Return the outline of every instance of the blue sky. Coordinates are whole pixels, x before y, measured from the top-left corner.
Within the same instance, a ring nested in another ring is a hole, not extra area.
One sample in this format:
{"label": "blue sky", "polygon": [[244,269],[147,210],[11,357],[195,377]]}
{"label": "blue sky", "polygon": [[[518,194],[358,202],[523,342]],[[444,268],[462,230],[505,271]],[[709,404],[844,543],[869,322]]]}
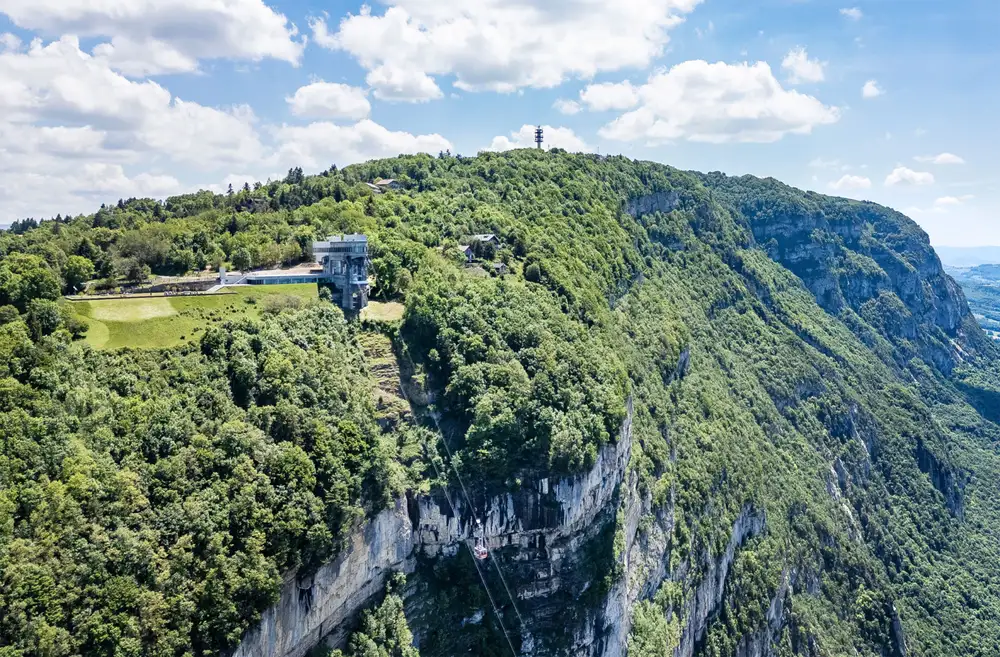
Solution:
{"label": "blue sky", "polygon": [[686,169],[772,176],[798,187],[881,202],[904,211],[924,226],[936,245],[969,246],[1000,243],[1000,137],[994,123],[1000,104],[1000,9],[995,0],[616,0],[391,0],[370,4],[282,0],[0,0],[0,220],[93,210],[99,203],[133,195],[164,195],[281,175],[292,165],[312,171],[374,157],[446,148],[465,154],[530,144],[528,125],[545,124],[551,145],[655,160]]}

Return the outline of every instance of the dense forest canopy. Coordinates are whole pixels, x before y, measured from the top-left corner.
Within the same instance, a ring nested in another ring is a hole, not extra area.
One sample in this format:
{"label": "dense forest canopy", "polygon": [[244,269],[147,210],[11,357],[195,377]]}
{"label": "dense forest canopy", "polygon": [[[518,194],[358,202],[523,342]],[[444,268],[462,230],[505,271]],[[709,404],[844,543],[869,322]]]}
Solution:
{"label": "dense forest canopy", "polygon": [[[0,655],[215,655],[232,647],[275,599],[283,572],[307,570],[336,555],[351,528],[406,489],[426,488],[430,475],[412,447],[429,434],[403,424],[379,426],[358,331],[329,303],[208,327],[195,344],[162,350],[96,351],[74,339],[86,329],[61,297],[88,282],[104,286],[218,266],[261,267],[306,261],[314,238],[359,231],[370,236],[376,297],[405,302],[396,346],[427,384],[458,470],[490,490],[514,490],[533,478],[581,473],[618,434],[630,399],[635,410],[632,468],[657,512],[673,514],[669,569],[702,554],[723,552],[737,518],[751,508],[765,516],[767,529],[740,549],[725,584],[725,604],[699,647],[704,655],[732,656],[743,637],[763,626],[774,593],[795,573],[786,655],[903,655],[903,651],[915,655],[991,655],[1000,642],[999,493],[1000,359],[915,224],[885,207],[795,191],[775,181],[696,174],[619,157],[573,156],[556,150],[482,154],[477,158],[407,156],[250,186],[222,195],[202,192],[166,200],[129,199],[84,216],[16,224],[0,241]],[[633,611],[632,655],[657,655],[677,644],[680,604],[689,593],[669,580]],[[498,235],[502,246],[468,268],[458,247],[483,232]],[[443,654],[483,627],[439,631],[423,655]],[[360,634],[388,631],[401,605],[391,595]],[[404,189],[376,195],[363,183],[380,177],[397,179]],[[492,275],[489,260],[507,265],[508,276]],[[358,642],[346,654],[367,654]]]}

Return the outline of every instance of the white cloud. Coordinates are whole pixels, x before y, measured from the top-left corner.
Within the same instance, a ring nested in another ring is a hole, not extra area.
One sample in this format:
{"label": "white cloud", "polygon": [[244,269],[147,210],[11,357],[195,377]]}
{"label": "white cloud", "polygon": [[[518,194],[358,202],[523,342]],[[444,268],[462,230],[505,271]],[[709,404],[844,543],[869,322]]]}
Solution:
{"label": "white cloud", "polygon": [[930,172],[917,172],[901,165],[893,170],[885,180],[885,186],[893,186],[901,184],[920,186],[926,186],[935,183],[935,177]]}
{"label": "white cloud", "polygon": [[838,159],[825,159],[821,157],[816,157],[808,163],[811,168],[824,168],[835,169],[841,167],[843,163]]}
{"label": "white cloud", "polygon": [[929,208],[912,207],[905,209],[905,214],[912,215],[940,215],[947,214],[953,209],[961,206],[975,197],[972,195],[964,195],[959,197],[949,196],[937,198]]}
{"label": "white cloud", "polygon": [[[546,125],[542,127],[544,131],[544,148],[561,148],[571,152],[590,152],[591,148],[569,128],[561,127],[554,127]],[[503,151],[521,148],[535,148],[535,126],[525,124],[518,130],[513,132],[509,136],[498,136],[493,139],[491,144],[484,150],[495,151]]]}
{"label": "white cloud", "polygon": [[344,84],[323,82],[315,82],[298,89],[293,96],[285,98],[294,115],[316,118],[359,120],[368,116],[371,110],[371,105],[366,96],[366,92],[362,89]]}
{"label": "white cloud", "polygon": [[884,94],[884,90],[878,85],[877,81],[873,80],[869,80],[864,85],[862,89],[862,98],[869,99],[875,98]]}
{"label": "white cloud", "polygon": [[824,69],[826,63],[815,59],[810,59],[805,48],[798,47],[791,50],[782,61],[782,68],[789,73],[789,82],[793,84],[822,82],[825,78]]}
{"label": "white cloud", "polygon": [[[239,177],[239,183],[263,179],[265,174],[295,166],[318,169],[367,159],[423,151],[435,153],[452,147],[441,135],[420,135],[391,131],[366,119],[345,127],[321,122],[302,127],[262,128],[248,106],[214,108],[176,97],[155,81],[133,81],[112,68],[107,59],[81,51],[77,38],[68,36],[47,44],[37,39],[25,50],[0,51],[0,224],[25,216],[46,217],[59,213],[93,211],[98,204],[132,196],[161,196],[193,190],[194,183],[232,171],[258,172]],[[368,113],[363,91],[317,82],[300,90],[287,101],[302,114],[348,117]],[[184,177],[196,174],[199,180]]]}
{"label": "white cloud", "polygon": [[387,0],[388,7],[382,15],[373,14],[371,8],[365,5],[359,14],[346,16],[334,31],[321,19],[312,21],[313,41],[326,48],[345,50],[370,72],[385,66],[390,70],[405,70],[430,76],[455,75],[455,86],[463,90],[510,92],[526,87],[551,88],[570,78],[589,78],[600,72],[614,71],[629,67],[643,68],[664,53],[670,33],[702,0],[622,0],[612,3],[589,0],[481,0],[473,3],[460,0]]}
{"label": "white cloud", "polygon": [[55,37],[70,34],[86,37],[109,37],[111,42],[98,45],[93,54],[107,60],[115,69],[134,76],[194,71],[201,59],[236,59],[256,61],[271,57],[298,65],[305,45],[287,19],[259,0],[145,0],[128,2],[123,0],[0,0],[0,10],[18,26]]}
{"label": "white cloud", "polygon": [[82,165],[79,176],[69,178],[71,185],[69,191],[86,193],[157,197],[178,191],[182,186],[174,177],[167,175],[154,175],[147,173],[141,173],[132,178],[127,177],[121,165],[93,162]]}
{"label": "white cloud", "polygon": [[[217,182],[204,184],[198,186],[199,189],[206,189],[215,193],[226,193],[230,185],[233,187],[234,191],[239,191],[245,183],[252,185],[256,182],[264,182],[259,175],[249,174],[228,174],[223,178],[221,183]],[[272,179],[280,179],[284,174],[275,174],[269,177]]]}
{"label": "white cloud", "polygon": [[132,151],[114,149],[109,146],[107,133],[90,127],[36,126],[22,124],[0,123],[0,222],[5,224],[20,217],[49,217],[59,213],[91,212],[102,202],[130,196],[160,196],[182,191],[181,184],[172,176],[161,173],[144,172],[130,177],[122,165],[135,159]]}
{"label": "white cloud", "polygon": [[951,196],[941,197],[934,201],[934,206],[940,208],[944,208],[957,207],[974,198],[974,195],[964,195],[960,197]]}
{"label": "white cloud", "polygon": [[628,109],[635,106],[639,101],[638,89],[627,80],[620,83],[605,83],[588,85],[580,94],[581,101],[592,111],[620,110]]}
{"label": "white cloud", "polygon": [[90,127],[105,132],[104,142],[112,149],[139,152],[153,150],[201,167],[209,168],[220,162],[243,161],[259,157],[261,149],[254,127],[255,117],[248,107],[221,110],[174,98],[167,89],[152,81],[134,82],[110,69],[106,61],[81,51],[76,37],[64,37],[46,45],[36,39],[26,52],[7,52],[0,55],[0,121]]}
{"label": "white cloud", "polygon": [[845,175],[836,181],[830,183],[830,187],[837,191],[845,191],[865,189],[870,189],[872,185],[871,180],[866,177],[850,175]]}
{"label": "white cloud", "polygon": [[566,115],[574,115],[580,112],[582,108],[578,102],[565,99],[559,99],[554,103],[553,107],[559,112]]}
{"label": "white cloud", "polygon": [[947,152],[936,155],[924,156],[916,156],[914,159],[919,162],[926,163],[931,163],[939,165],[958,164],[965,164],[965,160],[958,156]]}
{"label": "white cloud", "polygon": [[389,101],[422,102],[441,98],[443,93],[434,80],[424,72],[411,68],[392,65],[382,65],[369,72],[365,81],[374,88],[374,94],[376,98]]}
{"label": "white cloud", "polygon": [[765,143],[778,141],[788,134],[808,134],[817,126],[835,123],[841,118],[839,108],[827,106],[814,97],[783,88],[766,63],[732,65],[720,62],[712,64],[698,60],[680,63],[669,70],[653,74],[647,84],[638,88],[639,107],[621,116],[600,130],[601,137],[623,141],[641,140],[653,144],[679,139],[712,143],[752,142]]}
{"label": "white cloud", "polygon": [[709,21],[707,27],[703,29],[699,27],[695,27],[695,32],[696,36],[700,39],[713,34],[715,30],[715,26],[713,21]]}
{"label": "white cloud", "polygon": [[450,142],[439,134],[415,135],[406,132],[392,131],[366,118],[351,126],[342,126],[327,122],[318,122],[303,126],[282,126],[274,129],[274,137],[277,143],[276,153],[268,159],[267,164],[273,168],[281,169],[293,166],[308,168],[324,168],[332,163],[342,166],[375,158],[393,157],[401,154],[423,152],[435,154],[453,148]]}
{"label": "white cloud", "polygon": [[856,7],[850,8],[844,8],[840,9],[840,14],[849,19],[854,21],[858,21],[862,19],[864,14],[861,9]]}
{"label": "white cloud", "polygon": [[16,35],[9,33],[0,34],[0,52],[3,52],[19,50],[21,46],[21,40]]}

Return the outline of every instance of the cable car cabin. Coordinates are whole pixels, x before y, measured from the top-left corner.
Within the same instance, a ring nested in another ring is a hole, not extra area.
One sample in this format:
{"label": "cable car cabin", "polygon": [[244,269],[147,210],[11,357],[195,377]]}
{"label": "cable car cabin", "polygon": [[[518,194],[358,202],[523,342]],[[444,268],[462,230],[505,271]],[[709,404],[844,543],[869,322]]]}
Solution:
{"label": "cable car cabin", "polygon": [[486,547],[482,544],[478,544],[473,548],[474,555],[477,560],[483,561],[488,558],[488,551]]}

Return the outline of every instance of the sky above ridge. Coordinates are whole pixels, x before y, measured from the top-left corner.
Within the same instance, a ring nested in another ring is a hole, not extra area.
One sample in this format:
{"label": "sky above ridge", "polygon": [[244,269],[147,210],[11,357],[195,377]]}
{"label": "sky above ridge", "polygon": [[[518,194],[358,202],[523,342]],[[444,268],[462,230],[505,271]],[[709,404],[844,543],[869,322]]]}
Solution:
{"label": "sky above ridge", "polygon": [[804,189],[883,203],[906,213],[926,228],[934,245],[965,246],[1000,244],[1000,135],[995,123],[1000,105],[1000,5],[996,0],[388,0],[369,4],[312,0],[0,0],[0,225],[19,218],[85,212],[122,197],[167,195],[279,177],[296,165],[311,173],[376,157],[447,150],[465,155],[532,145],[534,124],[546,126],[547,146],[654,160],[684,169],[770,176]]}

